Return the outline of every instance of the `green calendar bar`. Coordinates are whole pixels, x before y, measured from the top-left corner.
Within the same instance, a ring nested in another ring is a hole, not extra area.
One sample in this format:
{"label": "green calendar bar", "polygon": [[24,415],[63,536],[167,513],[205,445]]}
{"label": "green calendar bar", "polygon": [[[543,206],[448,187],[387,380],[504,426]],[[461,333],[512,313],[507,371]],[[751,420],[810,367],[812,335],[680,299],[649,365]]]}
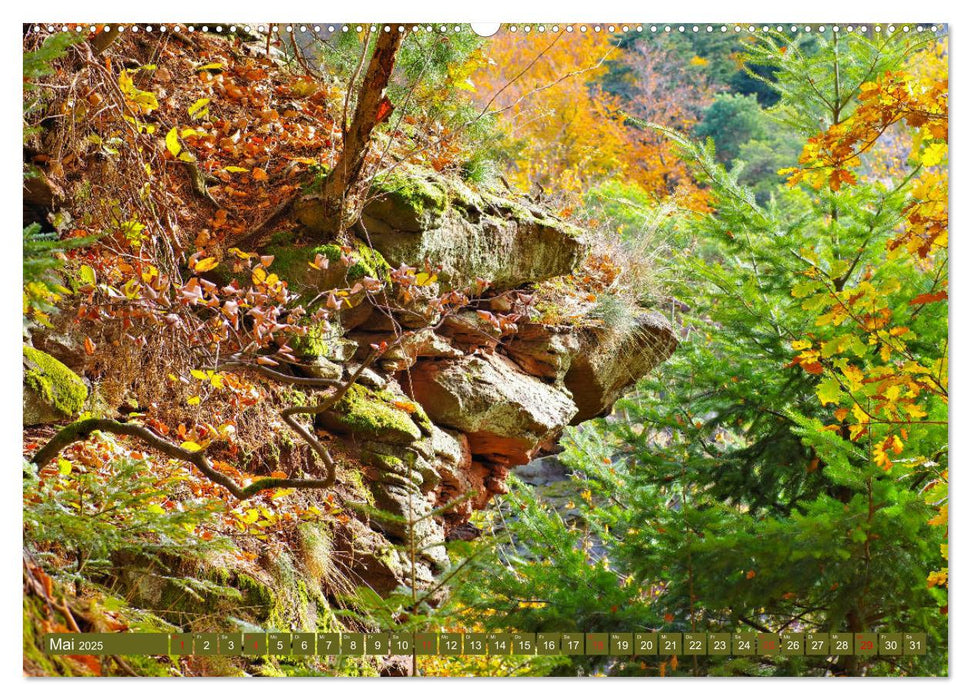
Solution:
{"label": "green calendar bar", "polygon": [[218,641],[219,635],[214,633],[207,634],[192,634],[192,640],[193,644],[192,649],[192,653],[196,655],[208,656],[218,654]]}
{"label": "green calendar bar", "polygon": [[364,646],[366,655],[372,655],[383,656],[389,654],[390,650],[390,634],[366,634]]}
{"label": "green calendar bar", "polygon": [[927,634],[906,632],[862,633],[784,632],[780,633],[630,632],[552,633],[547,632],[477,633],[414,633],[388,632],[360,633],[307,633],[293,632],[243,633],[210,633],[62,633],[45,635],[44,648],[50,655],[112,655],[337,656],[438,655],[442,656],[481,655],[485,656],[578,655],[624,657],[645,656],[840,656],[851,655],[881,657],[925,655],[927,651]]}
{"label": "green calendar bar", "polygon": [[487,653],[490,655],[508,655],[512,653],[512,634],[490,633],[488,636],[488,648]]}
{"label": "green calendar bar", "polygon": [[670,656],[681,655],[682,651],[682,637],[681,633],[674,633],[664,632],[658,634],[659,655]]}
{"label": "green calendar bar", "polygon": [[896,656],[902,654],[903,644],[903,635],[898,633],[883,633],[879,635],[879,647],[878,652],[880,656]]}
{"label": "green calendar bar", "polygon": [[245,633],[243,636],[243,653],[246,655],[263,656],[267,654],[267,634],[263,633]]}
{"label": "green calendar bar", "polygon": [[634,654],[634,641],[632,633],[611,633],[609,637],[610,643],[610,654],[613,656],[628,656]]}
{"label": "green calendar bar", "polygon": [[771,656],[778,655],[780,650],[779,639],[779,635],[770,633],[760,633],[756,635],[757,637],[757,653],[761,655],[769,655]]}
{"label": "green calendar bar", "polygon": [[[148,633],[63,633],[45,635],[44,650],[51,655],[163,655],[169,653],[169,635]],[[191,653],[191,635],[182,635],[185,639],[188,648],[184,653]]]}
{"label": "green calendar bar", "polygon": [[577,633],[563,633],[561,636],[561,652],[567,655],[585,655],[584,635]]}
{"label": "green calendar bar", "polygon": [[362,633],[348,633],[340,635],[340,654],[346,656],[364,656],[364,639],[365,635]]}
{"label": "green calendar bar", "polygon": [[854,652],[853,637],[853,633],[832,633],[830,636],[830,654],[835,655],[852,655]]}
{"label": "green calendar bar", "polygon": [[488,652],[488,635],[483,633],[467,633],[464,635],[463,646],[465,655],[486,655]]}
{"label": "green calendar bar", "polygon": [[341,654],[341,635],[337,633],[322,633],[316,635],[317,647],[317,654],[322,656],[331,655],[335,656]]}
{"label": "green calendar bar", "polygon": [[415,635],[415,653],[418,655],[438,655],[438,635],[434,633],[419,633]]}
{"label": "green calendar bar", "polygon": [[439,635],[439,655],[457,656],[463,654],[463,635],[460,633],[443,633]]}
{"label": "green calendar bar", "polygon": [[732,646],[732,635],[728,633],[712,633],[707,635],[708,639],[708,654],[714,656],[727,656],[731,654]]}
{"label": "green calendar bar", "polygon": [[531,633],[514,633],[512,636],[513,650],[512,654],[523,655],[531,655],[535,653],[536,635]]}
{"label": "green calendar bar", "polygon": [[878,648],[878,637],[876,634],[864,633],[858,633],[854,635],[855,654],[863,656],[872,656],[877,654]]}
{"label": "green calendar bar", "polygon": [[291,654],[299,656],[306,655],[316,655],[316,636],[311,633],[296,633],[291,635]]}
{"label": "green calendar bar", "polygon": [[903,651],[904,655],[925,655],[927,651],[926,646],[926,634],[922,633],[903,633]]}
{"label": "green calendar bar", "polygon": [[605,633],[587,633],[585,639],[586,655],[608,655],[609,635]]}
{"label": "green calendar bar", "polygon": [[267,653],[272,656],[287,656],[291,655],[291,641],[292,635],[288,633],[269,633],[267,636]]}
{"label": "green calendar bar", "polygon": [[808,633],[806,636],[806,655],[828,655],[830,652],[830,635],[825,633]]}
{"label": "green calendar bar", "polygon": [[218,654],[223,655],[238,655],[242,653],[243,643],[242,633],[224,633],[218,635]]}
{"label": "green calendar bar", "polygon": [[683,640],[684,653],[690,656],[707,655],[707,633],[684,633]]}
{"label": "green calendar bar", "polygon": [[780,651],[783,656],[801,656],[805,655],[805,636],[803,633],[789,632],[785,632],[780,635]]}
{"label": "green calendar bar", "polygon": [[414,635],[407,633],[392,633],[390,636],[390,646],[392,655],[411,655],[414,651]]}
{"label": "green calendar bar", "polygon": [[744,656],[755,655],[757,646],[757,636],[753,633],[738,633],[732,635],[732,651],[735,656]]}

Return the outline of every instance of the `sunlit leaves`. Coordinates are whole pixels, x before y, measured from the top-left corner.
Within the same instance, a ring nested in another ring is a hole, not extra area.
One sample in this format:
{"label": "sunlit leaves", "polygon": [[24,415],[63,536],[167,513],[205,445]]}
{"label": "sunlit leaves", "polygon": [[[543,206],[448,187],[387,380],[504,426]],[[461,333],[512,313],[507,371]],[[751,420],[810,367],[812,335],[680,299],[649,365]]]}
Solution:
{"label": "sunlit leaves", "polygon": [[118,80],[118,86],[125,98],[127,105],[137,114],[148,114],[157,109],[159,105],[157,98],[154,93],[136,87],[129,71],[125,69],[119,73]]}
{"label": "sunlit leaves", "polygon": [[210,98],[200,98],[187,108],[189,117],[195,120],[203,120],[209,118],[209,104],[211,100]]}
{"label": "sunlit leaves", "polygon": [[[948,94],[946,64],[938,47],[915,58],[907,70],[887,73],[861,85],[858,103],[849,117],[808,141],[800,159],[801,167],[792,171],[789,184],[805,183],[818,190],[824,186],[854,203],[855,189],[872,186],[857,175],[865,173],[862,158],[892,125],[907,129],[913,140],[910,174],[900,172],[901,181],[879,206],[893,208],[900,225],[881,230],[883,245],[832,260],[828,265],[819,255],[805,256],[813,264],[791,291],[805,309],[817,312],[812,336],[793,342],[793,350],[802,350],[792,361],[811,375],[820,376],[815,391],[822,406],[832,406],[838,423],[828,427],[854,441],[868,443],[871,464],[887,472],[900,468],[937,470],[947,450],[947,243],[947,154]],[[945,470],[934,480],[936,497],[926,500],[943,510],[944,516],[930,519],[932,525],[946,525],[947,476]],[[946,568],[929,574],[928,586],[947,586]]]}
{"label": "sunlit leaves", "polygon": [[193,265],[193,270],[198,273],[210,271],[218,266],[218,261],[213,257],[207,257],[197,261]]}

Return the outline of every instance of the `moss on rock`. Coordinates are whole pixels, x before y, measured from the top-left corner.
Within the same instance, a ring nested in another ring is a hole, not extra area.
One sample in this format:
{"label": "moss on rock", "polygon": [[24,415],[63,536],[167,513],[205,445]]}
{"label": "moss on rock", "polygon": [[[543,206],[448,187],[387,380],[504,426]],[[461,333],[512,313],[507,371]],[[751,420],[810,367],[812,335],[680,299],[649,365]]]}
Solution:
{"label": "moss on rock", "polygon": [[406,171],[393,171],[387,176],[375,182],[374,189],[388,196],[391,201],[414,212],[418,218],[427,213],[441,213],[447,208],[449,200],[446,190],[437,182],[433,182],[417,173]]}
{"label": "moss on rock", "polygon": [[[315,294],[321,291],[343,287],[366,277],[386,279],[391,268],[380,253],[361,242],[352,243],[352,250],[345,255],[346,249],[336,243],[308,244],[298,242],[293,232],[286,231],[274,234],[265,250],[266,254],[275,256],[270,270],[289,283],[295,291],[300,292],[302,287],[311,288]],[[320,255],[328,260],[328,266],[324,271],[309,267]]]}
{"label": "moss on rock", "polygon": [[422,432],[409,413],[395,405],[394,397],[386,392],[379,392],[360,385],[353,385],[333,409],[318,418],[324,428],[338,432],[346,432],[397,444],[405,444],[421,438]]}
{"label": "moss on rock", "polygon": [[23,348],[24,370],[24,424],[28,425],[61,420],[75,416],[82,410],[88,395],[87,388],[81,378],[61,362],[46,353],[26,345]]}
{"label": "moss on rock", "polygon": [[381,253],[367,245],[361,244],[352,255],[354,262],[347,271],[347,280],[354,281],[366,277],[381,279],[386,277],[391,269]]}
{"label": "moss on rock", "polygon": [[330,349],[328,344],[325,339],[331,335],[329,329],[322,323],[314,323],[308,327],[304,335],[296,336],[290,341],[290,345],[299,356],[307,358],[312,357],[325,357]]}

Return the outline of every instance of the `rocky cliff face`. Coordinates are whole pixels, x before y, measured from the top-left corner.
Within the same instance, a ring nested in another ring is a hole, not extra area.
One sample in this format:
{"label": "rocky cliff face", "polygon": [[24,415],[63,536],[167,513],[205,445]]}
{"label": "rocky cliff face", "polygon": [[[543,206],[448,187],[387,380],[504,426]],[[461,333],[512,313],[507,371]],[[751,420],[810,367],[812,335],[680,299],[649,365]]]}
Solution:
{"label": "rocky cliff face", "polygon": [[[355,515],[342,521],[300,529],[296,552],[282,551],[244,570],[220,570],[219,579],[248,585],[269,601],[285,582],[273,573],[293,554],[295,568],[326,596],[324,580],[338,572],[345,590],[363,584],[383,594],[403,585],[428,586],[448,565],[446,540],[469,536],[468,517],[504,491],[509,471],[551,452],[565,427],[608,413],[619,396],[672,353],[678,341],[662,315],[627,304],[618,322],[597,313],[598,296],[582,288],[583,268],[591,253],[584,232],[524,202],[492,193],[482,193],[436,175],[411,172],[379,184],[352,241],[302,243],[299,230],[273,234],[263,250],[274,256],[273,269],[306,304],[367,278],[384,281],[400,265],[424,266],[433,281],[419,287],[415,299],[353,293],[338,318],[292,341],[299,360],[289,371],[320,378],[350,377],[374,346],[386,342],[393,347],[364,372],[338,405],[316,417],[315,430],[339,457],[337,495]],[[83,361],[72,355],[70,339],[40,331],[32,341],[83,374]],[[62,401],[44,413],[44,392],[29,385],[29,420],[64,419],[77,412]],[[445,293],[472,288],[470,303],[447,311],[432,301]],[[153,591],[141,602],[157,606],[165,591]],[[307,265],[326,256],[329,266]],[[260,463],[246,467],[260,474]]]}
{"label": "rocky cliff face", "polygon": [[[321,352],[304,356],[314,364],[331,363],[352,352],[343,372],[350,372],[372,344],[395,341],[400,328],[410,335],[382,359],[334,412],[321,415],[317,428],[341,435],[361,459],[376,508],[395,514],[401,519],[372,519],[376,533],[394,546],[407,537],[402,520],[421,519],[416,531],[420,563],[416,577],[428,581],[448,563],[442,543],[496,494],[504,493],[508,471],[552,450],[564,427],[608,413],[618,396],[672,353],[677,343],[667,319],[656,313],[630,308],[624,323],[608,326],[587,308],[569,315],[549,311],[589,252],[580,231],[541,212],[495,195],[476,194],[456,183],[414,175],[384,188],[366,209],[359,230],[359,258],[393,266],[425,260],[438,270],[439,281],[428,292],[432,296],[486,279],[492,282],[487,298],[476,306],[444,316],[417,303],[393,310],[358,307],[344,313],[341,330]],[[356,573],[374,587],[376,578],[391,587],[408,580],[404,557],[391,557],[378,562],[366,557]],[[314,295],[326,288],[326,281],[305,276],[300,280]],[[427,514],[465,495],[467,499],[432,519]],[[287,254],[298,259],[313,259],[311,251],[290,247]],[[504,314],[515,323],[495,324],[494,316]],[[536,286],[550,279],[560,282],[544,288]]]}

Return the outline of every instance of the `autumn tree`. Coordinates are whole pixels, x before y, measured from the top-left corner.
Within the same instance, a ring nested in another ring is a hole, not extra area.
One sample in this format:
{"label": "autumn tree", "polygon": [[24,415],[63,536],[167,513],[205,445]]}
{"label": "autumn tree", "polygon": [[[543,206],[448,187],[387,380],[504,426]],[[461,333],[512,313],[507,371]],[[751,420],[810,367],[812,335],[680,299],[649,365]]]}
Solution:
{"label": "autumn tree", "polygon": [[478,101],[488,110],[496,113],[507,140],[510,183],[522,190],[564,191],[574,195],[597,180],[622,170],[627,142],[618,100],[597,86],[596,80],[606,74],[608,60],[619,55],[610,36],[604,33],[569,33],[563,28],[548,34],[504,31],[490,39],[485,49],[487,63],[471,76]]}

